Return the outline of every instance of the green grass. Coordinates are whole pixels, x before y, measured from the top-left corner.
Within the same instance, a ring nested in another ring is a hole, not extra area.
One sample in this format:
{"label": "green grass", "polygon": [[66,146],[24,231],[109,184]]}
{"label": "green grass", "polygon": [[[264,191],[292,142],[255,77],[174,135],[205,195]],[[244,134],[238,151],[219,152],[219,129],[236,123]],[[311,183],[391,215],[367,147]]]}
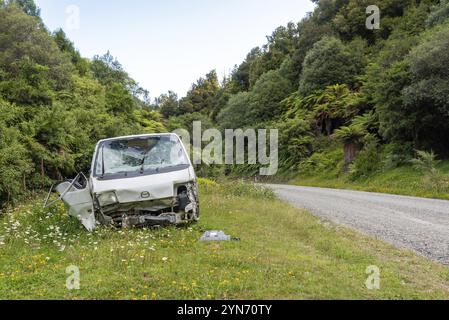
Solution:
{"label": "green grass", "polygon": [[[202,180],[201,192],[202,218],[200,223],[184,229],[174,228],[155,230],[116,230],[102,228],[92,233],[85,232],[74,219],[68,217],[62,205],[48,211],[40,208],[40,201],[31,201],[27,204],[8,211],[0,220],[0,299],[267,299],[449,299],[449,269],[406,251],[395,249],[388,245],[344,228],[325,223],[305,212],[294,208],[274,198],[272,192],[241,184],[219,184]],[[220,229],[242,240],[222,243],[200,243],[198,240],[204,230]],[[381,290],[368,290],[365,286],[366,268],[373,264],[381,269]],[[81,289],[77,291],[66,290],[66,268],[70,265],[79,266],[81,274]]]}
{"label": "green grass", "polygon": [[[375,192],[414,196],[420,197],[444,199],[449,200],[449,184],[446,183],[446,187],[442,190],[431,186],[426,181],[425,175],[415,169],[411,166],[403,166],[398,168],[382,171],[365,178],[359,178],[355,180],[349,179],[348,175],[337,175],[333,172],[329,174],[326,170],[320,174],[306,175],[299,175],[289,181],[289,183],[297,185],[334,188],[341,189],[348,189]],[[437,167],[442,172],[442,176],[449,181],[449,161],[445,161]]]}

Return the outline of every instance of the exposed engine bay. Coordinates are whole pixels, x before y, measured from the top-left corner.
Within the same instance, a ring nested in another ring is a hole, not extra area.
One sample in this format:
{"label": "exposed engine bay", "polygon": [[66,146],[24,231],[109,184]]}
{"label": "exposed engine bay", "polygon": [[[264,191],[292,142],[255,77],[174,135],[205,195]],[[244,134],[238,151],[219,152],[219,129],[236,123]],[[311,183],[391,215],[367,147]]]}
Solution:
{"label": "exposed engine bay", "polygon": [[[177,195],[172,198],[152,200],[135,203],[127,203],[121,204],[117,202],[101,206],[99,201],[104,201],[105,195],[96,195],[94,208],[96,213],[96,220],[104,224],[111,224],[118,227],[129,228],[135,227],[156,226],[176,225],[193,221],[198,221],[199,217],[199,212],[197,188],[191,183],[175,187],[175,194]],[[114,200],[115,195],[107,196]]]}

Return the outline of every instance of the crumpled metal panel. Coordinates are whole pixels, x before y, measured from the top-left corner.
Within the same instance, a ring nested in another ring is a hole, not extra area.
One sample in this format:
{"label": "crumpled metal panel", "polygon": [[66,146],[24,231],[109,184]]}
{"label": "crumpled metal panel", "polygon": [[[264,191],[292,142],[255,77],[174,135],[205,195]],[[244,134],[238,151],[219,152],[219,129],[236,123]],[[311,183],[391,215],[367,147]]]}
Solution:
{"label": "crumpled metal panel", "polygon": [[191,180],[189,169],[178,171],[154,175],[131,178],[109,180],[93,179],[93,190],[94,194],[102,194],[102,193],[114,191],[118,199],[119,203],[123,204],[136,202],[171,198],[175,196],[174,185],[185,183]]}

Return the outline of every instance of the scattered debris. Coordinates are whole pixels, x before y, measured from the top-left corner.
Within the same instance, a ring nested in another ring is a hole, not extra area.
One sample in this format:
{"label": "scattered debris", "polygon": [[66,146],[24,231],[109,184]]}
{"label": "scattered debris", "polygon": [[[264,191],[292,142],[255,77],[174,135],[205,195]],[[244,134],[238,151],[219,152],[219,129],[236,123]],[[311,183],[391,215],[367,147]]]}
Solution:
{"label": "scattered debris", "polygon": [[236,241],[240,241],[240,238],[233,238],[230,236],[225,234],[224,231],[208,231],[204,233],[204,234],[200,239],[200,241],[229,241],[233,240]]}

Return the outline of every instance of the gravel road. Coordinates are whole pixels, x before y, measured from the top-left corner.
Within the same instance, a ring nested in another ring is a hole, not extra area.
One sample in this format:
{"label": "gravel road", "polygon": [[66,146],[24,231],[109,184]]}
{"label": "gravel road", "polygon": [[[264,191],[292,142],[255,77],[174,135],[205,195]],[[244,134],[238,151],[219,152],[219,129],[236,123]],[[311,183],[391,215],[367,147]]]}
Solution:
{"label": "gravel road", "polygon": [[266,185],[273,189],[281,199],[285,200],[297,207],[304,208],[316,215],[333,222],[353,228],[398,247],[411,249],[418,253],[438,262],[449,265],[449,201],[419,198],[404,196],[344,190],[340,190],[282,185],[271,185]]}

